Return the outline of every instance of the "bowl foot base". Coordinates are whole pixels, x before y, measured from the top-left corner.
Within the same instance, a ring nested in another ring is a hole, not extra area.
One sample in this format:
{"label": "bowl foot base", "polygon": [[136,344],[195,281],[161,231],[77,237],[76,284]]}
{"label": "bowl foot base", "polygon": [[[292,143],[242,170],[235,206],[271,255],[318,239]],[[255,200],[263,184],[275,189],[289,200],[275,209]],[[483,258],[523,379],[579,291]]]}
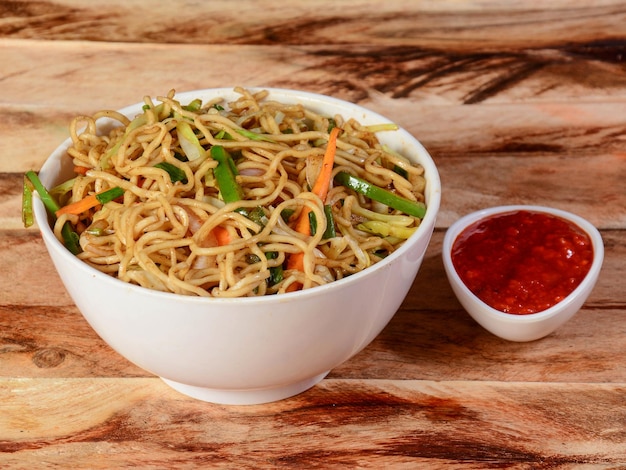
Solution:
{"label": "bowl foot base", "polygon": [[175,390],[187,396],[200,400],[217,404],[232,405],[250,405],[268,403],[288,398],[303,392],[320,382],[330,371],[315,376],[289,385],[266,389],[240,390],[226,390],[206,388],[184,384],[167,379],[161,378],[166,384]]}

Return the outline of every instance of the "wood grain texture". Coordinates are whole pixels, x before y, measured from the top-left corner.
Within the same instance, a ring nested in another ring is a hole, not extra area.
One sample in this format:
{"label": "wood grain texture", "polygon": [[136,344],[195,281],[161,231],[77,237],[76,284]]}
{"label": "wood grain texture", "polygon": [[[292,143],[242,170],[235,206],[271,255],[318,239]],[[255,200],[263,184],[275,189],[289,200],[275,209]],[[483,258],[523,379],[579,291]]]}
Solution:
{"label": "wood grain texture", "polygon": [[[626,469],[626,287],[623,274],[626,257],[626,9],[623,0],[570,0],[511,2],[484,0],[291,1],[177,1],[113,0],[106,2],[0,0],[0,244],[0,468],[271,468]],[[418,277],[396,316],[368,347],[333,371],[317,387],[290,399],[262,406],[230,407],[207,404],[182,396],[114,352],[89,327],[62,286],[36,228],[23,229],[19,213],[23,171],[37,168],[67,136],[71,117],[138,102],[145,95],[233,85],[292,88],[327,94],[361,104],[394,120],[422,141],[435,160],[443,182],[443,198],[437,226]],[[463,311],[447,282],[440,257],[444,230],[461,215],[491,205],[519,203],[551,205],[580,214],[600,228],[606,251],[602,273],[588,301],[573,319],[545,339],[529,343],[509,343],[486,332]]]}
{"label": "wood grain texture", "polygon": [[[375,381],[326,380],[308,393],[270,405],[242,407],[220,407],[180,397],[156,379],[76,379],[59,381],[51,379],[16,379],[0,381],[0,391],[5,411],[0,417],[0,464],[62,466],[67,462],[61,450],[71,450],[75,467],[103,468],[141,464],[146,468],[196,468],[207,464],[214,468],[379,468],[393,466],[412,468],[420,463],[442,468],[568,468],[576,465],[597,468],[618,468],[626,451],[624,386],[597,384],[530,384],[477,382]],[[51,387],[66,405],[60,406],[47,400]]]}
{"label": "wood grain texture", "polygon": [[[138,101],[138,96],[164,94],[171,88],[186,90],[224,86],[274,86],[316,91],[363,103],[381,94],[394,98],[413,98],[421,103],[456,104],[523,102],[560,102],[575,98],[583,102],[593,101],[608,102],[624,98],[625,72],[621,61],[626,45],[618,44],[612,54],[602,54],[591,48],[588,52],[563,50],[489,51],[479,54],[382,45],[359,44],[348,47],[333,45],[274,46],[260,45],[209,45],[115,43],[0,39],[0,56],[3,60],[2,80],[5,85],[4,96],[7,103],[68,106],[67,96],[77,103],[89,103],[97,109],[103,106],[119,107]],[[25,87],[21,76],[35,68],[40,80],[54,86],[44,87],[32,83]],[[126,86],[118,87],[121,78]]]}
{"label": "wood grain texture", "polygon": [[243,0],[234,5],[226,0],[207,2],[201,6],[192,0],[154,3],[116,0],[101,4],[92,4],[75,0],[30,2],[2,1],[3,22],[0,26],[0,35],[4,37],[117,42],[213,44],[355,44],[374,42],[389,44],[425,44],[440,48],[485,49],[497,47],[516,48],[559,43],[611,41],[622,36],[626,10],[619,0],[586,2],[566,0],[549,2],[532,1],[514,4],[491,0],[478,2],[422,1],[417,5],[409,0],[386,2],[352,1],[348,6],[328,0],[317,1],[313,9],[310,3],[302,0],[289,2],[289,6],[271,1]]}

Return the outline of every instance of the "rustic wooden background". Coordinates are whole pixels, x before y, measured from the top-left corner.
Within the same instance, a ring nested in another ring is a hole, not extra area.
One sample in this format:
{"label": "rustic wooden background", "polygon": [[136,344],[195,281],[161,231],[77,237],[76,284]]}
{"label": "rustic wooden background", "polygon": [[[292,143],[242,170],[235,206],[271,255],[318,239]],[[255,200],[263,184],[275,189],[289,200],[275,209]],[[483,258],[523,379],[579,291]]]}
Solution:
{"label": "rustic wooden background", "polygon": [[[184,1],[112,0],[107,2],[57,1],[0,1],[0,235],[3,249],[0,254],[0,468],[107,468],[132,465],[142,468],[250,467],[323,468],[333,467],[476,468],[626,468],[626,219],[626,4],[622,1],[387,0],[383,1]],[[74,115],[136,103],[145,95],[233,85],[287,87],[328,94],[359,103],[393,119],[420,139],[437,162],[443,183],[443,201],[434,237],[413,289],[390,324],[368,348],[332,372],[320,385],[297,397],[269,405],[242,407],[213,406],[184,397],[114,353],[90,330],[59,281],[37,231],[23,229],[19,212],[23,171],[39,168],[49,153],[67,137],[67,124]],[[602,231],[607,255],[598,285],[578,315],[550,337],[531,343],[510,343],[492,336],[472,321],[454,298],[439,258],[444,230],[460,216],[485,206],[522,203],[549,205],[578,213]]]}

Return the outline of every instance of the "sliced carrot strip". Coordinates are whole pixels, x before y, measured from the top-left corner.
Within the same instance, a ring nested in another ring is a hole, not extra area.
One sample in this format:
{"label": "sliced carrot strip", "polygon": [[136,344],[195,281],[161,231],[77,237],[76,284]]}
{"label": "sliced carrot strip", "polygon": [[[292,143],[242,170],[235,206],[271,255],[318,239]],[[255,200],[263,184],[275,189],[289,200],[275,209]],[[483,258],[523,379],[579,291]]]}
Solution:
{"label": "sliced carrot strip", "polygon": [[[321,170],[311,191],[315,194],[324,202],[326,198],[330,185],[336,150],[336,144],[337,138],[341,129],[336,127],[331,130],[325,154],[323,160]],[[300,233],[307,235],[311,235],[310,228],[309,216],[310,210],[308,207],[304,207],[298,219],[294,228]]]}
{"label": "sliced carrot strip", "polygon": [[82,175],[85,176],[88,170],[89,172],[89,168],[83,166],[75,165],[73,169],[74,173]]}
{"label": "sliced carrot strip", "polygon": [[296,269],[300,271],[304,271],[304,264],[303,260],[304,256],[304,252],[299,252],[291,254],[288,258],[287,263],[287,268],[290,269]]}
{"label": "sliced carrot strip", "polygon": [[316,194],[324,201],[329,190],[336,149],[337,138],[341,129],[336,127],[331,130],[328,143],[324,157],[321,170],[312,190]]}
{"label": "sliced carrot strip", "polygon": [[80,200],[65,206],[56,211],[56,216],[58,217],[64,214],[80,214],[90,209],[99,205],[100,203],[95,194],[92,194]]}
{"label": "sliced carrot strip", "polygon": [[293,292],[301,289],[302,287],[302,285],[298,282],[292,282],[285,290],[285,292]]}
{"label": "sliced carrot strip", "polygon": [[217,226],[212,230],[212,234],[215,236],[218,246],[225,246],[230,244],[231,240],[229,232],[225,227]]}
{"label": "sliced carrot strip", "polygon": [[[336,127],[331,130],[325,154],[323,158],[322,167],[311,192],[315,193],[324,203],[330,186],[336,151],[336,142],[341,129]],[[298,232],[308,236],[311,235],[309,216],[310,209],[306,205],[302,210],[296,223],[294,229]],[[292,253],[288,258],[287,263],[287,269],[295,269],[300,271],[304,271],[304,252]],[[286,290],[289,292],[301,289],[300,283],[294,283]]]}

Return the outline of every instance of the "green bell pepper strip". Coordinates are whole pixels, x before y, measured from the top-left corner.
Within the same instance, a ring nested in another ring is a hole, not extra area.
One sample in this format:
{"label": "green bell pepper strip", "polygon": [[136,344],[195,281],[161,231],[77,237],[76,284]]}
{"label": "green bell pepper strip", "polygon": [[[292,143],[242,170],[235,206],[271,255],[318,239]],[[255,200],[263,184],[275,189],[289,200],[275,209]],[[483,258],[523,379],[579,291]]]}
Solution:
{"label": "green bell pepper strip", "polygon": [[202,106],[202,100],[198,99],[194,99],[188,104],[184,106],[182,106],[182,108],[188,111],[196,112],[200,110]]}
{"label": "green bell pepper strip", "polygon": [[[52,220],[56,220],[56,211],[60,209],[59,205],[49,193],[42,183],[37,175],[34,171],[27,171],[25,175],[39,195],[39,196]],[[68,220],[63,226],[61,231],[64,244],[71,253],[75,255],[79,254],[82,250],[79,243],[79,236],[74,230],[70,222]]]}
{"label": "green bell pepper strip", "polygon": [[[223,201],[227,203],[236,202],[244,199],[244,192],[242,186],[235,180],[238,174],[238,170],[232,157],[222,146],[216,145],[211,147],[210,154],[212,158],[218,162],[218,165],[212,170]],[[266,225],[267,219],[265,213],[261,207],[257,207],[248,209],[244,208],[235,209],[235,211],[245,216],[262,227]]]}
{"label": "green bell pepper strip", "polygon": [[341,171],[335,177],[336,182],[350,189],[371,199],[400,211],[406,214],[422,219],[426,212],[426,208],[425,204],[407,199],[377,186],[361,178],[354,176],[347,172]]}

